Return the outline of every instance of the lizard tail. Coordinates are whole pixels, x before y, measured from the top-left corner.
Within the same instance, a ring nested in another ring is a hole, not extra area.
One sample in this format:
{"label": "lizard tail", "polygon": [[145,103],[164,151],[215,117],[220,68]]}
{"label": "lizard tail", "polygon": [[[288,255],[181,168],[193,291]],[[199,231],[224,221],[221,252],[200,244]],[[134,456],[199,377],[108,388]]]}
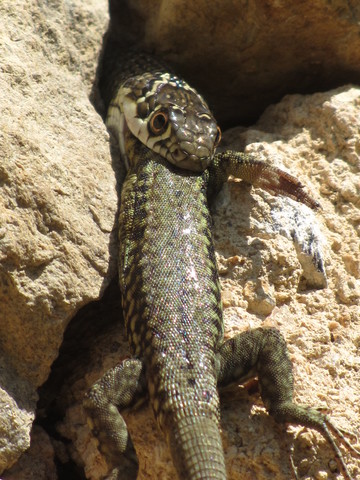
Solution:
{"label": "lizard tail", "polygon": [[177,420],[176,424],[171,427],[168,434],[168,440],[172,456],[178,475],[181,480],[207,480],[211,479],[216,480],[226,480],[226,473],[222,443],[218,422],[213,418],[197,416],[183,417]]}

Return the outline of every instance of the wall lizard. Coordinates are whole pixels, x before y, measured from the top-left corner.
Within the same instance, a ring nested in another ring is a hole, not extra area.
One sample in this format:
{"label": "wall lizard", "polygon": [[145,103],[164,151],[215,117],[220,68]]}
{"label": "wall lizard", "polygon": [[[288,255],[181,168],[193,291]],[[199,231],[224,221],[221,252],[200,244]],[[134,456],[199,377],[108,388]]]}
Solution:
{"label": "wall lizard", "polygon": [[[261,395],[265,406],[276,421],[300,424],[320,431],[331,445],[345,479],[351,478],[338,447],[337,440],[356,452],[328,418],[317,410],[292,403],[293,385],[292,367],[284,339],[278,330],[271,328],[259,328],[244,332],[227,341],[223,341],[223,323],[219,281],[211,232],[211,220],[208,203],[219,191],[230,175],[247,181],[274,194],[286,195],[315,209],[320,206],[305,191],[297,179],[283,171],[239,152],[228,151],[216,154],[215,149],[218,142],[218,127],[202,98],[183,81],[151,64],[146,57],[130,57],[125,70],[114,56],[117,46],[107,46],[103,62],[103,79],[100,83],[104,100],[108,107],[107,126],[115,133],[127,170],[121,193],[119,224],[119,279],[126,329],[132,356],[110,370],[91,388],[84,401],[84,407],[112,472],[108,478],[135,479],[138,471],[138,461],[124,420],[118,410],[131,406],[148,392],[155,417],[167,440],[179,478],[184,480],[213,479],[227,479],[220,433],[218,386],[258,376]],[[189,124],[199,131],[189,146],[177,151]],[[205,146],[205,154],[196,158],[193,149],[194,145]],[[206,127],[196,127],[201,117],[205,119]],[[203,110],[197,117],[194,106]]]}

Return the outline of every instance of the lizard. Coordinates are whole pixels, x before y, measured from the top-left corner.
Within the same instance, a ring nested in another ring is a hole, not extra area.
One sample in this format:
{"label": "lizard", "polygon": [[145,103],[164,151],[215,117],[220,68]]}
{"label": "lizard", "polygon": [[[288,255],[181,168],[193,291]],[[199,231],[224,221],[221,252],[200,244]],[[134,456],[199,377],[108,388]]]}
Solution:
{"label": "lizard", "polygon": [[144,55],[129,54],[121,61],[114,55],[117,45],[105,49],[100,87],[107,109],[106,125],[118,144],[126,172],[121,192],[119,220],[119,281],[126,332],[132,355],[108,371],[86,394],[83,404],[91,427],[99,442],[111,472],[107,478],[128,480],[136,478],[139,469],[136,453],[121,412],[148,394],[155,417],[166,438],[178,477],[182,480],[227,479],[221,437],[218,387],[257,376],[264,405],[277,422],[298,424],[318,430],[330,444],[345,479],[351,479],[339,448],[341,442],[354,452],[358,453],[327,416],[315,409],[293,403],[292,366],[284,337],[277,329],[270,327],[245,331],[225,341],[219,280],[212,237],[209,203],[217,194],[230,175],[244,180],[275,195],[285,195],[316,210],[321,205],[306,193],[302,184],[290,174],[244,153],[231,151],[215,153],[221,134],[217,123],[204,99],[184,81]]}

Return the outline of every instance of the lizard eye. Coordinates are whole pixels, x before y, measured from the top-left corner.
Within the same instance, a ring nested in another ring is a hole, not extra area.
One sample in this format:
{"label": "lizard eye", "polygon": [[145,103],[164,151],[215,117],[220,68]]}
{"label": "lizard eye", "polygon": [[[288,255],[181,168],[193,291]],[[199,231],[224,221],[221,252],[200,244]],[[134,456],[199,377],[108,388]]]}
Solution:
{"label": "lizard eye", "polygon": [[169,118],[167,112],[161,110],[156,112],[155,112],[150,119],[149,123],[149,127],[150,133],[157,136],[162,134],[166,130],[169,120]]}
{"label": "lizard eye", "polygon": [[221,131],[220,127],[217,127],[217,132],[214,144],[215,148],[216,147],[218,146],[221,140]]}

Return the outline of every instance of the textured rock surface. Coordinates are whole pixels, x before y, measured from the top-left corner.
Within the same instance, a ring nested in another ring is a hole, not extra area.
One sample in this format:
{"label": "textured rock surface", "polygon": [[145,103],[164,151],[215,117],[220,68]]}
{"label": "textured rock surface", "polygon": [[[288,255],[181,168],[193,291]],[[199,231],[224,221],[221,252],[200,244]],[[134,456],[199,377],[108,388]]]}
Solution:
{"label": "textured rock surface", "polygon": [[[44,382],[57,355],[67,323],[80,307],[100,296],[116,268],[112,234],[116,212],[115,178],[104,127],[89,100],[101,39],[106,27],[106,1],[28,2],[3,0],[0,4],[0,152],[0,272],[0,471],[12,465],[28,445],[36,400],[36,388]],[[277,326],[286,336],[294,363],[297,401],[328,406],[338,426],[359,432],[360,346],[359,158],[360,96],[357,88],[345,87],[340,90],[309,96],[290,96],[266,111],[254,128],[233,130],[224,138],[225,145],[247,150],[284,166],[301,179],[324,208],[317,216],[290,201],[274,200],[266,194],[235,182],[226,187],[214,206],[215,240],[222,280],[227,335],[265,323]],[[184,9],[185,1],[131,2],[136,15],[128,11],[130,0],[119,2],[127,25],[122,35],[127,42],[136,33],[139,43],[165,55],[202,88],[222,120],[253,118],[268,101],[286,92],[318,88],[356,79],[359,71],[358,2],[303,2],[290,6],[285,2],[209,2]],[[45,428],[33,427],[31,448],[2,479],[6,480],[58,478],[82,478],[81,468],[94,480],[106,467],[95,450],[79,406],[84,391],[108,368],[128,353],[119,324],[118,290],[113,284],[101,301],[82,308],[72,323],[51,377],[40,393],[38,420]],[[304,478],[335,478],[327,464],[333,455],[318,434],[293,428],[288,436],[267,416],[257,395],[249,397],[236,387],[223,395],[222,415],[228,472],[231,479],[290,479],[290,467],[286,449],[296,433],[294,460]],[[156,427],[149,407],[126,414],[141,460],[141,478],[175,478],[164,442]],[[310,232],[315,232],[314,248],[324,253],[328,287],[319,290],[324,278],[298,253],[292,239],[295,221],[300,246]],[[346,459],[355,479],[360,473],[359,461]],[[300,230],[298,217],[305,218]]]}
{"label": "textured rock surface", "polygon": [[304,0],[300,2],[273,0],[247,2],[239,0],[197,0],[196,4],[185,0],[110,0],[113,10],[116,35],[124,42],[134,44],[163,56],[177,66],[180,72],[205,95],[219,120],[233,125],[256,120],[267,105],[280,100],[285,93],[304,93],[324,90],[350,82],[360,82],[360,3],[356,0],[339,0],[330,2],[326,0]]}
{"label": "textured rock surface", "polygon": [[56,357],[68,321],[82,305],[99,297],[110,276],[110,233],[113,228],[117,202],[114,176],[103,122],[89,101],[102,34],[106,24],[106,2],[87,2],[87,8],[80,2],[42,2],[2,1],[0,5],[0,106],[1,110],[0,123],[0,273],[1,277],[0,300],[0,384],[4,391],[0,406],[0,471],[11,464],[28,445],[36,398],[35,389],[46,380],[52,363]]}

